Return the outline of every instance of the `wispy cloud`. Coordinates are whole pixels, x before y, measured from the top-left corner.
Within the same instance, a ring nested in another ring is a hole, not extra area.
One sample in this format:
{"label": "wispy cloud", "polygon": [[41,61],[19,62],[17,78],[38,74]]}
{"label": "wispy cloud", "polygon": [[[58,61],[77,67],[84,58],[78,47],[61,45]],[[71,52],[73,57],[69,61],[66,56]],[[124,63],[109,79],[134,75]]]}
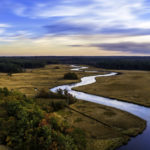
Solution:
{"label": "wispy cloud", "polygon": [[[12,27],[12,26],[8,24],[0,23],[0,35],[3,36],[4,36],[4,35],[8,28]],[[2,39],[1,37],[0,42]]]}
{"label": "wispy cloud", "polygon": [[73,24],[62,21],[60,21],[58,22],[52,23],[49,25],[44,26],[44,27],[47,31],[48,33],[53,34],[60,34],[58,35],[63,34],[94,34],[96,33],[94,29],[94,26],[87,26],[80,24]]}
{"label": "wispy cloud", "polygon": [[12,42],[17,42],[17,41],[21,42],[23,40],[30,40],[33,35],[33,33],[23,30],[17,31],[15,33],[11,32],[7,33],[5,29],[0,29],[0,44],[4,43],[2,44],[8,44],[9,41],[9,43]]}
{"label": "wispy cloud", "polygon": [[36,3],[31,3],[31,5],[20,4],[16,4],[17,9],[13,9],[14,13],[19,16],[26,17],[33,19],[45,19],[58,17],[50,21],[53,21],[48,24],[49,25],[45,25],[49,32],[65,33],[68,33],[68,31],[72,30],[71,34],[76,32],[77,33],[85,33],[86,29],[88,30],[89,34],[92,32],[95,34],[95,32],[105,34],[129,34],[133,33],[133,35],[138,34],[149,34],[148,30],[150,30],[150,21],[146,19],[144,20],[139,16],[145,15],[150,13],[150,10],[144,0],[132,0],[134,1],[126,0],[119,1],[117,0],[110,1],[102,0],[95,0],[92,2],[81,0],[75,1],[69,1],[63,0],[54,2],[50,1],[45,2],[39,1]]}
{"label": "wispy cloud", "polygon": [[0,35],[4,33],[6,31],[4,29],[0,29]]}
{"label": "wispy cloud", "polygon": [[[34,18],[34,19],[39,18],[43,18],[58,17],[62,17],[75,16],[83,14],[88,13],[88,11],[87,6],[83,6],[82,4],[82,10],[80,5],[76,5],[77,3],[69,1],[68,2],[63,0],[64,1],[55,1],[55,3],[51,1],[47,2],[42,2],[32,3],[31,5],[27,5],[19,3],[15,4],[13,8],[12,8],[13,11],[16,15],[25,17]],[[83,1],[81,0],[79,1],[79,4]],[[18,5],[18,9],[13,9],[14,8],[17,7]]]}
{"label": "wispy cloud", "polygon": [[[119,1],[117,0],[110,1],[102,0],[95,0],[92,2],[87,1],[79,0],[75,2],[73,1],[69,1],[64,0],[60,1],[56,1],[55,3],[51,1],[43,2],[31,3],[31,5],[19,4],[21,3],[15,4],[15,7],[19,6],[18,7],[17,9],[13,9],[16,14],[21,16],[25,16],[31,18],[40,18],[61,17],[74,17],[69,19],[72,21],[71,19],[75,19],[75,21],[79,19],[82,23],[82,19],[89,19],[89,23],[93,21],[96,23],[106,24],[111,23],[115,24],[124,25],[130,27],[136,26],[136,24],[132,24],[135,20],[137,23],[140,19],[140,14],[144,15],[145,14],[150,13],[150,12],[147,5],[144,0],[132,0],[134,1],[126,0]],[[145,20],[146,21],[145,25],[146,23],[150,23]],[[76,16],[79,18],[74,18]]]}
{"label": "wispy cloud", "polygon": [[36,2],[34,1],[26,4],[26,3],[17,2],[15,3],[14,4],[12,0],[9,0],[9,7],[16,15],[33,19],[45,19],[55,17],[59,17],[55,20],[60,21],[67,21],[67,23],[85,25],[83,24],[89,25],[93,24],[93,25],[98,27],[99,28],[114,26],[114,27],[121,26],[125,28],[148,28],[149,30],[150,22],[148,19],[143,20],[144,17],[140,17],[145,15],[150,14],[150,10],[145,0],[134,0],[132,1],[128,0],[124,0],[120,1],[116,0],[109,1],[103,0],[95,0],[91,1],[79,0],[75,1],[65,0],[60,1],[56,0],[55,2],[50,0],[45,2],[39,0]]}

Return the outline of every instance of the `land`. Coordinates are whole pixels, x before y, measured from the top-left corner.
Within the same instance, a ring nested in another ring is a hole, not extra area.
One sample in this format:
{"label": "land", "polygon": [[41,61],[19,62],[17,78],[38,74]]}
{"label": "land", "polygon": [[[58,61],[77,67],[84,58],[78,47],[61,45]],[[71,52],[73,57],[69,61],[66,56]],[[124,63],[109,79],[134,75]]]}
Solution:
{"label": "land", "polygon": [[[146,125],[145,121],[133,115],[114,108],[109,107],[102,105],[92,103],[79,100],[79,101],[74,104],[70,105],[69,108],[62,109],[56,112],[60,117],[68,122],[72,125],[76,127],[80,128],[85,131],[88,141],[87,150],[91,150],[92,149],[97,150],[101,149],[102,150],[110,150],[127,143],[127,142],[131,136],[135,136],[143,131]],[[10,76],[5,73],[0,73],[0,87],[6,87],[9,89],[17,90],[25,94],[30,97],[34,97],[37,93],[35,90],[36,87],[38,90],[43,89],[48,90],[53,87],[60,85],[74,83],[80,81],[80,78],[84,76],[94,75],[97,73],[91,73],[82,71],[80,72],[76,72],[79,78],[78,80],[64,80],[63,75],[68,72],[70,72],[70,65],[47,65],[46,67],[37,69],[27,69],[26,72],[13,74]],[[95,83],[96,85],[93,84],[89,86],[79,87],[78,90],[88,92],[94,94],[95,89],[100,92],[100,89],[94,86],[99,86],[103,87],[101,83],[104,79],[109,81],[108,76],[107,78],[96,78],[101,80],[101,82]],[[40,106],[48,105],[49,101],[53,101],[50,99],[36,99],[36,103]],[[109,71],[107,70],[99,69],[90,67],[91,70],[97,70],[102,71],[98,73],[104,73]],[[112,78],[112,81],[110,80],[112,83],[114,79],[122,76],[121,74],[120,76],[110,77],[109,78]],[[134,76],[139,76],[139,74],[135,74]],[[109,92],[108,97],[112,95]],[[133,96],[133,93],[130,93],[130,96]],[[143,79],[141,76],[141,80]],[[93,119],[89,118],[92,117]],[[98,91],[97,94],[98,96]]]}
{"label": "land", "polygon": [[112,98],[116,99],[133,103],[145,106],[150,107],[150,94],[149,90],[150,76],[150,72],[148,71],[134,71],[114,70],[110,70],[112,71],[121,73],[119,75],[115,76],[108,77],[104,77],[96,78],[96,83],[89,85],[84,86],[75,88],[75,90],[77,90],[93,94],[106,97]]}

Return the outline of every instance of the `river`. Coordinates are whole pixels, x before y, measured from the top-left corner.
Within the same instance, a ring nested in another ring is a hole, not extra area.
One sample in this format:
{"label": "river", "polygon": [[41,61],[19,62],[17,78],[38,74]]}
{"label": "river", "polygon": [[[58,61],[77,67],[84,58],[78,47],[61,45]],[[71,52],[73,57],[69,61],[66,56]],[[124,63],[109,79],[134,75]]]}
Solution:
{"label": "river", "polygon": [[[55,92],[59,89],[63,89],[61,90],[67,89],[70,94],[74,95],[77,99],[93,102],[98,104],[102,104],[108,106],[109,106],[120,109],[121,110],[126,111],[139,117],[147,121],[147,126],[143,133],[138,135],[138,136],[131,138],[127,145],[125,145],[117,149],[118,150],[150,150],[150,108],[134,104],[117,100],[117,99],[104,98],[104,97],[94,95],[85,93],[84,92],[80,92],[73,90],[72,89],[72,88],[86,85],[91,84],[96,82],[96,78],[99,77],[107,77],[117,75],[117,73],[113,72],[112,73],[108,73],[103,75],[97,75],[85,77],[81,78],[81,82],[69,85],[64,85],[56,87],[51,89],[51,91]],[[87,67],[81,67],[73,65],[72,64],[73,69],[70,69],[74,71],[78,71],[89,68]],[[95,70],[94,72],[96,72]]]}

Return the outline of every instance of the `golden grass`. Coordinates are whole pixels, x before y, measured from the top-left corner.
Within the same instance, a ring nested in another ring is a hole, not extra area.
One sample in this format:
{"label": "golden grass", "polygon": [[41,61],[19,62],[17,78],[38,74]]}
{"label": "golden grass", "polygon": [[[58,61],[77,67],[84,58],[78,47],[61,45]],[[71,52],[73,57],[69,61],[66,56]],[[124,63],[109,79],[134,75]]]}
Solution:
{"label": "golden grass", "polygon": [[[12,76],[8,76],[8,75],[4,73],[0,73],[0,87],[6,87],[9,89],[13,89],[21,91],[23,93],[24,93],[29,96],[32,96],[36,94],[34,88],[40,89],[44,88],[48,90],[48,89],[59,85],[68,84],[70,83],[80,81],[78,80],[64,80],[62,79],[64,74],[68,72],[70,72],[70,68],[72,68],[68,65],[48,65],[44,68],[35,69],[31,70],[32,69],[26,70],[26,72],[25,73],[21,73],[13,74]],[[78,74],[79,78],[79,79],[85,75],[90,75],[94,73],[76,72]],[[60,69],[55,69],[56,66],[59,66]]]}
{"label": "golden grass", "polygon": [[118,71],[123,73],[117,76],[107,77],[102,77],[96,78],[96,80],[97,82],[93,84],[75,88],[76,90],[83,91],[89,93],[106,97],[115,98],[121,100],[146,106],[150,107],[150,72],[148,71]]}

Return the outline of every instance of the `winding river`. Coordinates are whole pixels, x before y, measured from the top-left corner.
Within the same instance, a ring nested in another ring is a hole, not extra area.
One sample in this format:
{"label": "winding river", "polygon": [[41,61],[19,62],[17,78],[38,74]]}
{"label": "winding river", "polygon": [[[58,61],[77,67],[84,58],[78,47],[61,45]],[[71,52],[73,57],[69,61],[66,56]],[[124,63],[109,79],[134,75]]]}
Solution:
{"label": "winding river", "polygon": [[[96,81],[96,77],[107,77],[116,75],[118,74],[113,72],[111,73],[107,73],[109,74],[90,76],[81,78],[81,82],[75,84],[58,86],[59,87],[52,88],[51,91],[55,92],[59,89],[63,89],[61,90],[67,89],[69,93],[70,93],[76,97],[78,99],[79,99],[92,102],[109,106],[120,109],[121,110],[126,111],[135,115],[147,121],[147,126],[143,133],[135,137],[131,138],[127,145],[125,145],[117,149],[118,150],[150,150],[150,108],[134,104],[121,101],[120,101],[116,99],[105,98],[100,96],[97,96],[89,94],[83,92],[79,92],[74,90],[72,90],[72,88],[82,86],[89,84],[95,83]],[[73,69],[70,70],[78,71],[89,68],[87,67],[81,67],[73,65],[72,64]],[[93,71],[91,72],[95,72],[97,71]]]}

